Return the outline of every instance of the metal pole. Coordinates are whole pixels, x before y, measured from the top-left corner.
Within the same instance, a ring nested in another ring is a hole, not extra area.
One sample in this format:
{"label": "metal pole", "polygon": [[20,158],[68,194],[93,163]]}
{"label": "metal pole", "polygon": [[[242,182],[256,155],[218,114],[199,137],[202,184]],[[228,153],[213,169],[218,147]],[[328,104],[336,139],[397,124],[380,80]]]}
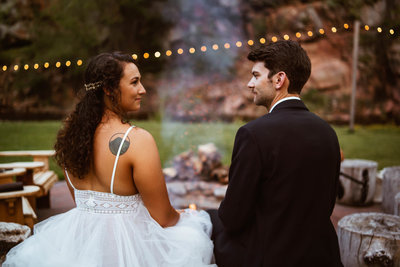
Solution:
{"label": "metal pole", "polygon": [[356,88],[357,84],[357,72],[358,58],[359,38],[359,33],[360,23],[357,19],[354,24],[354,29],[353,50],[353,54],[352,75],[352,87],[350,113],[350,127],[349,131],[354,133],[354,127],[355,107]]}

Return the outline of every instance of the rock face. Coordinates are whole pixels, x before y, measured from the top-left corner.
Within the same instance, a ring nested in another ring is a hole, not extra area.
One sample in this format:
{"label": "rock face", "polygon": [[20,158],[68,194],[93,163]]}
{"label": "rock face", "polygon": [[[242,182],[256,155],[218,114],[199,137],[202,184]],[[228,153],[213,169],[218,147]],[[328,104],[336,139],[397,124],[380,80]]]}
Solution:
{"label": "rock face", "polygon": [[[312,62],[312,74],[302,93],[305,102],[311,110],[330,122],[347,123],[349,119],[351,79],[352,47],[352,29],[346,31],[342,25],[349,22],[352,11],[345,8],[344,1],[294,1],[254,0],[180,1],[170,0],[161,5],[165,18],[174,25],[166,38],[160,59],[150,59],[168,61],[160,79],[150,75],[143,78],[144,82],[151,80],[152,86],[146,84],[146,88],[158,88],[157,95],[145,105],[138,117],[143,118],[158,112],[170,119],[184,121],[200,121],[221,120],[232,121],[236,119],[250,120],[265,114],[267,110],[254,105],[253,98],[246,85],[251,77],[251,63],[246,58],[250,47],[246,43],[250,38],[257,46],[261,37],[270,42],[272,35],[281,40],[286,33],[291,40],[298,40],[308,53]],[[356,122],[393,122],[400,123],[400,91],[397,86],[400,82],[400,40],[395,36],[390,36],[387,29],[379,35],[375,27],[385,25],[392,27],[391,21],[399,21],[398,13],[391,11],[395,1],[378,0],[372,5],[364,4],[357,11],[363,25],[367,24],[372,28],[368,31],[361,29],[361,38],[359,58],[356,115]],[[20,47],[32,41],[31,26],[35,12],[42,9],[46,2],[42,0],[25,1],[21,0],[5,0],[0,6],[0,28],[0,48]],[[0,114],[10,119],[32,119],[32,115],[40,112],[36,109],[42,109],[39,97],[14,101],[14,88],[9,88],[7,98],[0,93]],[[42,112],[49,118],[62,117],[70,103],[73,96],[72,90],[56,98],[51,96],[46,99],[52,107]],[[56,93],[65,80],[53,78],[49,88],[56,88],[52,93]],[[0,83],[9,84],[16,83],[9,77],[1,77],[9,74],[0,73]],[[2,114],[2,102],[7,102],[6,107],[12,109]],[[163,54],[167,49],[171,49],[173,56],[166,58]],[[324,101],[317,101],[307,94],[311,91],[316,96]],[[176,52],[178,48],[182,48],[184,52],[178,56]],[[332,25],[337,28],[336,34],[331,31]],[[70,86],[75,88],[78,81],[73,81]],[[307,31],[313,31],[312,37],[307,35]],[[202,53],[203,44],[208,51]],[[140,51],[152,54],[156,51]],[[319,33],[319,29],[324,29],[324,34]],[[194,48],[195,52],[189,52],[189,48]],[[297,32],[301,33],[301,37],[296,37]],[[237,41],[241,42],[240,46],[235,45]],[[214,44],[219,46],[216,49],[212,48]],[[19,118],[14,113],[22,114]]]}
{"label": "rock face", "polygon": [[32,41],[32,35],[31,31],[32,23],[35,11],[39,10],[43,5],[42,1],[38,0],[31,1],[17,0],[7,0],[2,2],[0,6],[0,16],[3,18],[0,22],[0,48],[5,49],[13,47],[18,47],[23,46]]}

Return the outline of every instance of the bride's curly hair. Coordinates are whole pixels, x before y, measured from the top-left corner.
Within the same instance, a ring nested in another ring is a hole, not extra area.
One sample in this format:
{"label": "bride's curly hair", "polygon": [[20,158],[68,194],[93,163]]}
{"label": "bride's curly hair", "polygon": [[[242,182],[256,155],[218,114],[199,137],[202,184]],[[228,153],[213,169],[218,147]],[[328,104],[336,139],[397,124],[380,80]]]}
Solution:
{"label": "bride's curly hair", "polygon": [[85,72],[85,82],[86,92],[71,114],[64,120],[64,126],[58,133],[56,142],[54,148],[56,152],[55,157],[58,164],[76,177],[82,179],[89,171],[93,163],[93,143],[95,130],[101,121],[105,110],[104,95],[106,90],[113,106],[110,108],[120,117],[122,122],[126,123],[126,112],[119,107],[121,94],[119,86],[120,80],[123,75],[124,67],[126,63],[134,63],[133,57],[117,52],[112,53],[102,53],[90,60]]}

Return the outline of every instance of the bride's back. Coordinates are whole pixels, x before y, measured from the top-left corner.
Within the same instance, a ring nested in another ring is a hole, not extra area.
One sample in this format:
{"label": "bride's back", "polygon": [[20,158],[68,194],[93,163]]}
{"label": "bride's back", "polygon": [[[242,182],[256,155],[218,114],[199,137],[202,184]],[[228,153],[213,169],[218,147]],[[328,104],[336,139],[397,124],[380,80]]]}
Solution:
{"label": "bride's back", "polygon": [[[126,131],[129,129],[130,125],[121,123],[120,121],[111,120],[105,123],[101,123],[96,130],[93,142],[93,166],[90,167],[87,175],[81,179],[79,179],[70,175],[71,181],[77,189],[84,190],[89,190],[103,192],[110,192],[112,174],[116,158],[116,152],[118,151],[119,145]],[[138,191],[135,186],[133,176],[133,170],[132,157],[130,156],[122,148],[116,168],[113,189],[113,193],[119,195],[132,195],[137,193]],[[127,137],[124,144],[126,144],[127,150],[134,149],[132,146],[133,141],[130,137],[134,135],[135,129],[132,129],[131,133]]]}

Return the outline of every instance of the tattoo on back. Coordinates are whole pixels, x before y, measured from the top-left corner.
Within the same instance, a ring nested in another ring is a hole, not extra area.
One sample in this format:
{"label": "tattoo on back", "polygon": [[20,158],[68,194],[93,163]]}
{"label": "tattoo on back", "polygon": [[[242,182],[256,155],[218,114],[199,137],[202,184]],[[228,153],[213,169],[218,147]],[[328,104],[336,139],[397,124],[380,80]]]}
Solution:
{"label": "tattoo on back", "polygon": [[[116,133],[110,138],[109,143],[109,148],[111,152],[113,155],[117,155],[124,133]],[[123,155],[128,149],[130,145],[130,141],[129,137],[127,137],[124,142],[121,149],[120,155]]]}

